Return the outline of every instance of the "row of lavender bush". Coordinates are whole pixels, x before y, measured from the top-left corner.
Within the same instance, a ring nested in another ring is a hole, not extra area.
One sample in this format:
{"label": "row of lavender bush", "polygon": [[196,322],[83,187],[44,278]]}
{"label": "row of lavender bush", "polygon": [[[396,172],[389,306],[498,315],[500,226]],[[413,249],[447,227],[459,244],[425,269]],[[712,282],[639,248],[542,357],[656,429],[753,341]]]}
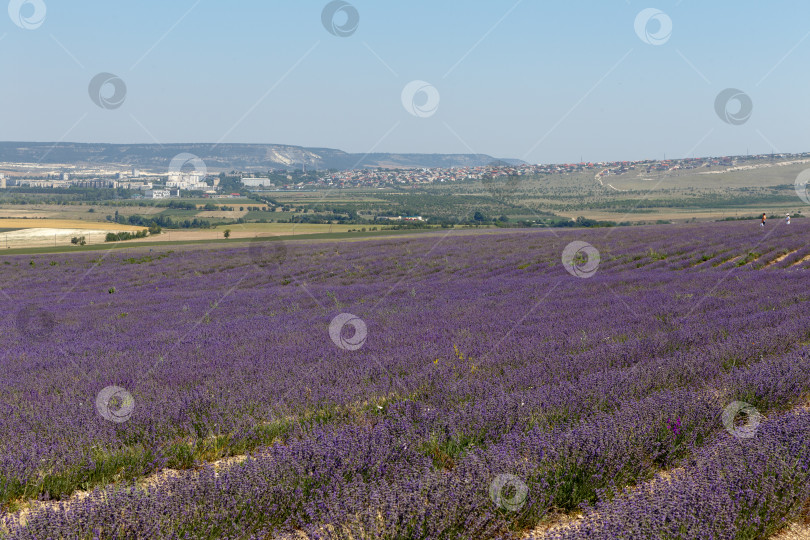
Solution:
{"label": "row of lavender bush", "polygon": [[[141,493],[107,493],[107,502],[123,497],[148,515],[167,514],[151,523],[164,534],[250,535],[253,526],[270,530],[306,528],[323,535],[362,527],[389,537],[488,537],[529,526],[554,509],[570,510],[639,480],[691,453],[719,429],[718,412],[731,399],[746,399],[765,410],[789,405],[805,389],[804,380],[781,363],[780,376],[765,382],[744,370],[780,359],[808,338],[807,299],[801,273],[694,265],[706,252],[792,249],[806,231],[800,226],[755,238],[721,223],[729,238],[718,243],[714,226],[590,232],[555,236],[547,232],[292,247],[257,252],[243,249],[165,253],[159,256],[69,256],[9,259],[0,269],[5,291],[44,322],[20,333],[20,317],[5,319],[3,331],[18,337],[4,353],[4,375],[0,386],[1,482],[5,502],[31,496],[58,497],[116,479],[135,478],[167,466],[188,467],[223,456],[255,451],[256,460],[218,477],[208,469],[156,492],[158,500],[174,501],[182,516]],[[119,501],[110,506],[91,497],[86,516],[69,511],[38,515],[18,535],[33,534],[54,522],[86,535],[88,523],[104,531],[126,531],[127,522],[147,526]],[[571,276],[559,265],[559,251],[582,234],[604,253],[598,274],[587,281]],[[369,339],[360,351],[342,351],[329,340],[328,325],[333,315],[349,310],[368,323]],[[113,383],[128,389],[136,399],[135,415],[118,425],[99,417],[92,403],[99,390]],[[493,506],[488,490],[494,474],[510,470],[531,488],[520,513]],[[205,476],[219,489],[227,479],[236,491],[216,503]],[[667,425],[677,420],[685,427],[675,437]],[[247,504],[246,492],[260,498],[256,505]],[[266,480],[238,476],[248,470]],[[190,498],[179,506],[173,493]],[[125,517],[112,519],[117,505]]]}
{"label": "row of lavender bush", "polygon": [[[771,411],[789,408],[810,391],[810,354],[806,350],[730,371],[711,383],[725,394],[719,397],[687,389],[659,392],[642,400],[623,402],[615,413],[600,413],[575,425],[550,429],[514,430],[497,443],[467,452],[449,469],[437,466],[421,450],[418,442],[428,440],[447,420],[414,401],[396,404],[369,426],[320,427],[308,438],[258,451],[247,462],[218,472],[211,466],[143,488],[99,488],[79,504],[67,502],[27,515],[25,526],[11,528],[12,537],[39,538],[54,536],[89,538],[99,532],[105,539],[142,534],[164,537],[238,538],[304,529],[313,537],[346,538],[478,538],[504,536],[535,524],[550,512],[614,499],[623,486],[648,479],[661,468],[673,467],[681,457],[693,460],[717,454],[717,448],[746,449],[745,457],[769,437],[769,428],[742,442],[725,432],[720,417],[726,399],[746,399],[771,406]],[[781,492],[755,491],[761,507],[775,509],[762,524],[762,515],[738,506],[729,509],[744,531],[756,526],[771,531],[800,499],[801,489],[782,498]],[[489,493],[494,479],[501,474],[515,475],[528,489],[518,508],[497,507]],[[709,522],[695,535],[696,520],[688,526],[692,537],[708,538],[719,522]],[[699,507],[704,493],[684,490],[681,503]],[[778,454],[765,454],[760,461],[779,463]],[[808,460],[805,439],[795,449]],[[712,496],[712,484],[705,483],[705,496]],[[721,538],[755,538],[735,533]],[[775,511],[790,500],[789,509]],[[670,428],[676,418],[681,429]],[[713,440],[707,451],[700,449]]]}

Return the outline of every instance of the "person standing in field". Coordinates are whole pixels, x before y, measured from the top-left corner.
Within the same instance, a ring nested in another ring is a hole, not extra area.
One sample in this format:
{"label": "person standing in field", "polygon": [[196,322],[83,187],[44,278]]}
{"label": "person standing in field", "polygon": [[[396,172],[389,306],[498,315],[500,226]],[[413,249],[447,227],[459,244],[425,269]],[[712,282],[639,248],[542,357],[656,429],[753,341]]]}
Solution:
{"label": "person standing in field", "polygon": [[761,219],[761,227],[763,227],[764,229],[766,219],[766,215],[767,214],[763,213]]}
{"label": "person standing in field", "polygon": [[789,225],[790,223],[790,215],[788,212],[786,215],[786,224]]}

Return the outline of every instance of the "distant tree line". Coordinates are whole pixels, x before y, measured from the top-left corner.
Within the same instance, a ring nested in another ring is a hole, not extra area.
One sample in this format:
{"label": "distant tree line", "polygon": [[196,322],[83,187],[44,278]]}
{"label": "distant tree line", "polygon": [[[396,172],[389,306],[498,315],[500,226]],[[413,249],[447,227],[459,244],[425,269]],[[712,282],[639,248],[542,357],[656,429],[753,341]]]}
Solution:
{"label": "distant tree line", "polygon": [[157,215],[153,216],[144,216],[140,215],[122,216],[116,212],[116,216],[107,216],[108,220],[118,223],[144,227],[166,228],[170,229],[191,228],[208,229],[216,225],[209,220],[197,218],[189,219],[174,219],[168,216]]}
{"label": "distant tree line", "polygon": [[108,233],[105,238],[105,242],[123,241],[140,238],[145,238],[148,234],[147,230],[141,230],[134,233],[128,232],[122,232],[116,233],[112,232]]}
{"label": "distant tree line", "polygon": [[570,227],[582,227],[586,228],[607,227],[613,227],[623,225],[629,225],[629,222],[618,223],[613,221],[603,221],[586,218],[582,216],[578,216],[575,220],[565,219],[553,221],[549,223],[549,226],[554,227],[559,227],[563,228]]}

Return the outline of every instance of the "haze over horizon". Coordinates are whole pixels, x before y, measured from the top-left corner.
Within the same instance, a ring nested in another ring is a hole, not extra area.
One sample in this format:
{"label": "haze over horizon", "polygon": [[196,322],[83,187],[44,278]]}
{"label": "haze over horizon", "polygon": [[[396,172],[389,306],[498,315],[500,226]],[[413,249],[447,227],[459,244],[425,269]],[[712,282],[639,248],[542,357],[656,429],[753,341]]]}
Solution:
{"label": "haze over horizon", "polygon": [[[203,0],[164,4],[152,0],[113,9],[97,0],[77,5],[58,0],[12,1],[0,26],[0,66],[14,78],[0,88],[4,110],[0,139],[10,141],[114,143],[118,144],[219,143],[276,144],[339,149],[351,153],[477,153],[538,163],[650,159],[802,152],[810,148],[805,92],[810,76],[804,68],[810,48],[806,26],[810,4],[784,1],[777,10],[767,4],[722,2],[709,5],[670,0],[651,5],[634,1],[553,5],[529,2],[435,5],[422,1],[383,6],[360,0],[345,4],[310,1],[281,5],[247,1],[236,8]],[[716,106],[721,97],[728,103],[724,119]]]}

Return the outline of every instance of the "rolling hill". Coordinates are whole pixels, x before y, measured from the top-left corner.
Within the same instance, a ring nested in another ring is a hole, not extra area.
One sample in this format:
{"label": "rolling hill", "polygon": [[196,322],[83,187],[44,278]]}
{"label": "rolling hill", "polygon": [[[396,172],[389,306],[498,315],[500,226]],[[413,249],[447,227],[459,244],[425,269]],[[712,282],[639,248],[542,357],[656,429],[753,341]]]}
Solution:
{"label": "rolling hill", "polygon": [[[494,157],[483,154],[401,154],[383,153],[355,154],[327,148],[308,148],[288,145],[270,144],[222,144],[218,145],[198,143],[188,144],[106,144],[86,143],[0,142],[0,162],[37,163],[107,164],[129,166],[147,170],[165,170],[172,158],[181,153],[190,153],[202,159],[210,171],[288,169],[305,167],[320,169],[347,169],[365,167],[404,168],[483,166],[498,160]],[[500,160],[512,163],[522,163],[518,160]]]}

